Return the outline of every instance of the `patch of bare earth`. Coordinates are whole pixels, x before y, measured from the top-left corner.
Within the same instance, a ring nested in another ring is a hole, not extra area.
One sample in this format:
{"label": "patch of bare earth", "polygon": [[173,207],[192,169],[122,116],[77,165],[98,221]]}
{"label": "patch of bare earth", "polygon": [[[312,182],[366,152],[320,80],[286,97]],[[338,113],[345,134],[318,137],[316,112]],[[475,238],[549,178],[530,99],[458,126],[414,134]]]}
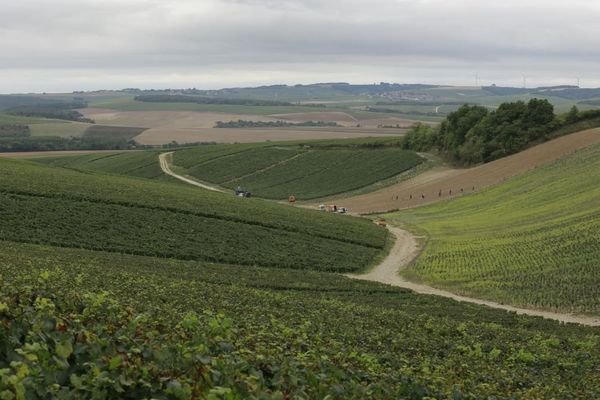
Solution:
{"label": "patch of bare earth", "polygon": [[444,167],[435,168],[408,180],[371,193],[346,198],[339,203],[354,213],[367,214],[420,206],[471,193],[501,182],[508,178],[524,173],[537,167],[551,162],[588,146],[600,143],[600,127],[567,135],[528,149],[519,153],[482,165],[466,169],[455,169]]}
{"label": "patch of bare earth", "polygon": [[[271,121],[284,120],[283,116],[264,116],[207,112],[163,111],[119,111],[104,109],[91,108],[80,110],[86,117],[94,119],[98,124],[113,126],[142,127],[148,129],[134,138],[138,143],[146,145],[159,145],[175,141],[179,143],[211,142],[226,143],[247,143],[267,141],[352,138],[370,136],[376,136],[403,133],[399,130],[388,130],[364,129],[353,127],[336,128],[322,127],[259,128],[242,129],[214,128],[217,121],[245,120],[254,121]],[[352,120],[352,117],[344,113],[304,113],[302,114],[290,114],[298,122],[313,120]]]}

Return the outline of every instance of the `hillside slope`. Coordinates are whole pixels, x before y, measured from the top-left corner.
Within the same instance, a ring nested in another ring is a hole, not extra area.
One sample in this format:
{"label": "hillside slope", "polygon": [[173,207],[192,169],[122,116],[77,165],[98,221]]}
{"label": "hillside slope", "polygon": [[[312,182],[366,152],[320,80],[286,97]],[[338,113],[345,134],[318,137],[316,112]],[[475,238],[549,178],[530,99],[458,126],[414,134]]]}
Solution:
{"label": "hillside slope", "polygon": [[594,146],[474,195],[425,207],[412,209],[393,214],[399,221],[413,225],[427,232],[429,238],[425,250],[405,276],[461,294],[520,306],[572,312],[600,313],[600,156],[600,146]]}
{"label": "hillside slope", "polygon": [[173,157],[174,166],[180,167],[182,172],[198,179],[232,189],[240,186],[250,191],[257,196],[272,199],[287,199],[291,194],[300,200],[320,198],[365,187],[398,175],[425,161],[415,153],[394,147],[371,145],[352,145],[352,141],[333,142],[325,145],[318,142],[307,142],[303,144],[281,145],[262,144],[258,145],[240,145],[206,146],[176,151]]}
{"label": "hillside slope", "polygon": [[4,217],[0,231],[0,240],[46,244],[62,247],[78,248],[170,258],[201,260],[233,264],[339,271],[358,270],[369,264],[385,245],[387,232],[368,221],[355,218],[307,211],[254,200],[236,198],[232,195],[208,192],[175,184],[153,182],[149,180],[78,172],[59,168],[52,168],[22,161],[0,160],[0,211]]}
{"label": "hillside slope", "polygon": [[537,167],[551,162],[585,147],[600,143],[600,127],[570,134],[533,147],[516,154],[471,168],[461,169],[456,169],[445,167],[438,167],[410,179],[374,192],[344,199],[344,205],[358,213],[373,213],[420,206],[445,200],[473,192],[502,182],[506,179],[526,172]]}
{"label": "hillside slope", "polygon": [[10,393],[35,393],[41,398],[48,398],[58,391],[68,398],[168,398],[189,399],[225,393],[231,398],[326,398],[336,399],[445,398],[570,398],[595,399],[600,390],[598,329],[556,323],[431,296],[416,295],[408,291],[366,282],[352,281],[336,274],[232,266],[22,244],[0,241],[0,261],[3,283],[0,287],[0,366],[3,380],[0,387]]}

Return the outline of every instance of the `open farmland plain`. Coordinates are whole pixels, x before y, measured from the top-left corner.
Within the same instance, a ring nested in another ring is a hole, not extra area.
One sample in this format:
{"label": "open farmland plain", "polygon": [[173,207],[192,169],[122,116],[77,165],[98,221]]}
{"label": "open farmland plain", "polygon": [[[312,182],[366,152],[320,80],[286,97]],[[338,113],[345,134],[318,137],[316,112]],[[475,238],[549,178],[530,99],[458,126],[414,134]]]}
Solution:
{"label": "open farmland plain", "polygon": [[[323,139],[330,138],[355,138],[367,136],[401,135],[410,125],[412,121],[405,121],[401,123],[402,128],[386,129],[378,128],[379,124],[366,121],[355,122],[354,118],[343,112],[320,112],[284,114],[252,114],[234,113],[235,110],[219,112],[177,111],[158,110],[154,111],[122,111],[107,109],[92,108],[78,110],[101,125],[148,128],[134,139],[139,143],[146,145],[159,145],[175,141],[179,143],[211,142],[224,143],[249,143],[266,141]],[[288,120],[296,122],[316,121],[337,122],[341,127],[321,128],[308,128],[304,127],[247,129],[214,128],[218,120],[225,122],[238,120],[272,122],[280,120]],[[389,124],[394,126],[400,122],[394,120]],[[263,112],[268,112],[263,106]]]}
{"label": "open farmland plain", "polygon": [[390,216],[426,232],[428,238],[426,248],[412,267],[403,273],[407,277],[460,294],[525,307],[581,313],[598,313],[600,309],[600,278],[597,269],[600,258],[600,147],[596,145],[477,194],[438,204],[399,212]]}

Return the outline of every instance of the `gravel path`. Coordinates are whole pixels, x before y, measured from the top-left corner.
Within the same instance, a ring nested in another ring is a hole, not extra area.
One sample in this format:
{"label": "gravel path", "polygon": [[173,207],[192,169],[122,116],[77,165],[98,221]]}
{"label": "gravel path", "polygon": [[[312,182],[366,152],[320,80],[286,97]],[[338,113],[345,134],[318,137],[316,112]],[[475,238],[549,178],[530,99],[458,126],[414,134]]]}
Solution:
{"label": "gravel path", "polygon": [[457,295],[447,291],[429,286],[408,281],[399,275],[400,269],[406,268],[419,255],[420,249],[416,237],[406,231],[396,227],[387,227],[395,237],[396,241],[388,256],[382,262],[367,273],[362,275],[346,274],[346,276],[355,279],[373,281],[409,289],[422,294],[436,295],[453,299],[458,301],[484,305],[494,308],[531,316],[537,316],[568,323],[576,323],[591,326],[600,326],[600,317],[592,317],[570,314],[520,308],[502,304],[495,302]]}
{"label": "gravel path", "polygon": [[218,188],[203,184],[193,179],[182,176],[175,173],[171,170],[168,161],[168,157],[174,153],[172,151],[167,153],[161,153],[159,156],[160,166],[164,173],[184,182],[207,190],[219,192],[225,192]]}

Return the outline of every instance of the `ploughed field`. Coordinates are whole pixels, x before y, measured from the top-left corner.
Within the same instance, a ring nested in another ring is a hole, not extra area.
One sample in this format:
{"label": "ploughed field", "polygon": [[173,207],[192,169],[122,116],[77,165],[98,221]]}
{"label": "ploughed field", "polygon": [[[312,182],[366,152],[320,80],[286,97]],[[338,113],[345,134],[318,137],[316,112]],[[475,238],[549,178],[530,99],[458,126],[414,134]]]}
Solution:
{"label": "ploughed field", "polygon": [[595,145],[477,194],[429,206],[402,211],[391,216],[424,232],[429,236],[425,249],[412,267],[405,272],[406,276],[460,294],[526,307],[573,312],[600,313],[600,145]]}
{"label": "ploughed field", "polygon": [[293,194],[299,200],[320,198],[359,189],[400,174],[420,164],[424,160],[415,153],[392,147],[368,147],[343,145],[344,141],[318,143],[320,142],[288,145],[226,145],[204,146],[176,151],[173,156],[173,162],[180,172],[206,182],[232,189],[239,186],[256,196],[272,199],[286,199]]}
{"label": "ploughed field", "polygon": [[0,240],[45,244],[69,248],[80,248],[112,252],[191,260],[200,260],[242,265],[259,265],[277,268],[318,269],[334,271],[357,271],[370,264],[386,244],[387,231],[366,220],[335,215],[325,215],[249,199],[242,200],[230,195],[215,194],[178,184],[154,182],[149,180],[87,173],[38,165],[22,161],[0,160],[0,211],[4,219],[0,231]]}

